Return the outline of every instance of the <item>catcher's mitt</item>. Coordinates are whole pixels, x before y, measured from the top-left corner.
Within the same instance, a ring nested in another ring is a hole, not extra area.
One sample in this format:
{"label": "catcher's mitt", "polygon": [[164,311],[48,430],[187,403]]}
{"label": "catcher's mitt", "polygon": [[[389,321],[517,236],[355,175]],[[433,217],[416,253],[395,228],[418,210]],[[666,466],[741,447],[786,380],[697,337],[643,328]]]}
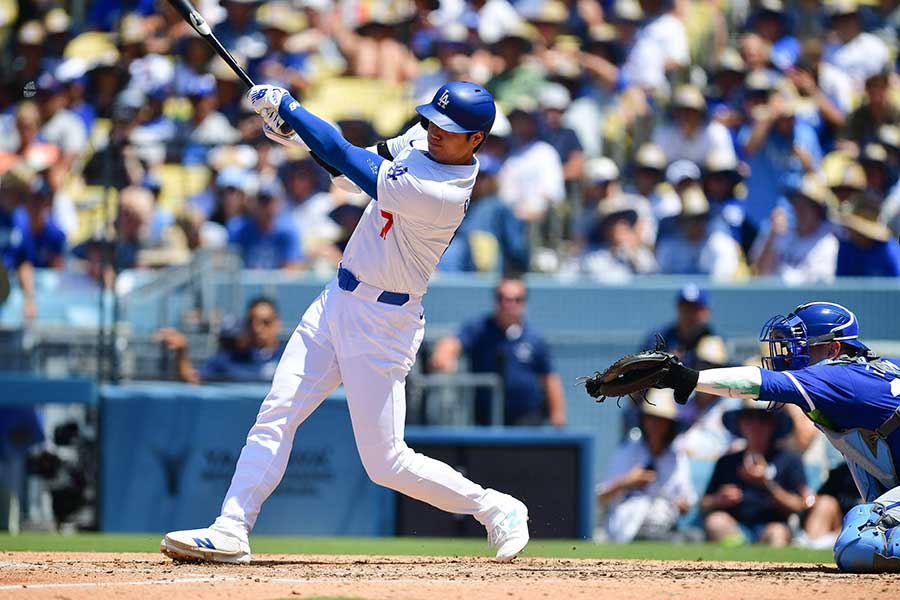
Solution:
{"label": "catcher's mitt", "polygon": [[581,378],[589,395],[602,401],[607,397],[617,397],[629,395],[644,391],[659,384],[669,371],[673,363],[680,362],[676,356],[668,352],[656,350],[649,350],[623,356],[602,372],[596,372],[593,376]]}
{"label": "catcher's mitt", "polygon": [[681,404],[686,403],[698,380],[699,372],[684,366],[676,355],[664,350],[664,345],[659,344],[655,350],[648,350],[623,356],[602,372],[597,372],[592,376],[580,378],[579,382],[584,383],[587,393],[601,402],[609,397],[631,396],[653,387],[674,389],[676,401]]}

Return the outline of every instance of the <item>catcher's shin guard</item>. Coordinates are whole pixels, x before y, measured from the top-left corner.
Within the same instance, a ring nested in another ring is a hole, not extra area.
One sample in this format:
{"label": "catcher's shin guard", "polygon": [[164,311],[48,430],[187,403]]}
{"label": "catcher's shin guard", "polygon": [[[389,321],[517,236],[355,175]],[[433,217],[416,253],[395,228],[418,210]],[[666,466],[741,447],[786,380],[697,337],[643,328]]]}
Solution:
{"label": "catcher's shin guard", "polygon": [[860,504],[849,511],[845,516],[841,533],[835,543],[834,550],[835,562],[841,571],[855,573],[900,572],[900,527],[885,528],[884,508],[881,504]]}

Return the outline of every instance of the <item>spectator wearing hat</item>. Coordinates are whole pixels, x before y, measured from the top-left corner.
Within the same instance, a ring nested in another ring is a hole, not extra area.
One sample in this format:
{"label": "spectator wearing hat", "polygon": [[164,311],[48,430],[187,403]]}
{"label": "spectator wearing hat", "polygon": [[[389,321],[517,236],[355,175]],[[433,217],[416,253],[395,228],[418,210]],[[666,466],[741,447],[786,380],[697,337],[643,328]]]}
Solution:
{"label": "spectator wearing hat", "polygon": [[249,198],[257,193],[258,187],[258,179],[254,173],[246,169],[235,166],[226,166],[215,176],[214,185],[189,200],[189,205],[198,209],[208,220],[224,227],[236,217],[246,212]]}
{"label": "spectator wearing hat", "polygon": [[606,509],[603,531],[607,540],[619,543],[626,543],[636,540],[672,540],[678,520],[697,500],[697,493],[693,486],[687,456],[677,446],[677,407],[671,390],[650,389],[646,399],[640,406],[640,439],[625,442],[615,450],[607,466],[604,478],[597,488],[599,506]]}
{"label": "spectator wearing hat", "polygon": [[[724,426],[722,419],[723,414],[734,407],[739,401],[701,392],[696,390],[689,403],[679,407],[678,419],[684,430],[679,437],[677,444],[679,449],[684,451],[690,460],[713,462],[717,460],[729,451],[736,439]],[[729,366],[728,352],[724,339],[715,335],[706,335],[698,340],[692,355],[697,369],[723,368]]]}
{"label": "spectator wearing hat", "polygon": [[61,160],[64,165],[71,166],[87,149],[87,132],[82,119],[67,109],[68,98],[62,85],[50,72],[41,75],[38,79],[38,86],[36,100],[40,111],[43,124],[40,130],[40,136],[42,140],[58,147],[61,151]]}
{"label": "spectator wearing hat", "polygon": [[752,14],[747,24],[747,29],[756,32],[771,45],[771,52],[770,59],[773,65],[781,71],[788,71],[795,63],[800,53],[800,45],[797,39],[792,35],[792,16],[786,11],[783,0],[761,0],[758,4],[756,11]]}
{"label": "spectator wearing hat", "polygon": [[497,176],[501,167],[500,160],[486,154],[479,159],[480,167],[466,216],[439,264],[439,269],[445,271],[514,272],[528,271],[530,256],[529,242],[525,225],[499,197]]}
{"label": "spectator wearing hat", "polygon": [[743,202],[743,198],[738,198],[736,189],[743,179],[739,171],[739,164],[734,156],[711,154],[705,160],[702,176],[703,189],[710,203],[711,221],[711,226],[722,230],[728,233],[744,248],[754,236],[755,232],[749,231],[749,226],[746,221]]}
{"label": "spectator wearing hat", "polygon": [[900,235],[900,126],[883,126],[879,131],[879,140],[887,152],[887,163],[888,173],[893,176],[893,182],[882,204],[881,220],[888,225],[895,235]]}
{"label": "spectator wearing hat", "polygon": [[221,21],[213,27],[213,31],[224,47],[250,58],[262,57],[266,50],[266,42],[255,17],[255,13],[260,4],[260,0],[224,0],[222,4],[226,12],[226,18]]}
{"label": "spectator wearing hat", "polygon": [[45,59],[44,43],[46,38],[46,32],[42,24],[38,21],[33,20],[22,23],[18,30],[15,46],[15,59],[12,64],[13,83],[17,90],[23,90],[29,82],[34,83],[42,71],[51,66]]}
{"label": "spectator wearing hat", "polygon": [[93,57],[88,60],[89,65],[87,73],[88,78],[87,97],[90,104],[94,107],[97,118],[112,119],[117,99],[128,83],[130,78],[129,74],[119,62],[119,51],[106,37],[100,38],[94,37],[83,39],[90,34],[100,35],[95,32],[86,32],[72,40],[67,47],[66,54],[76,54],[74,47],[80,41],[90,46]]}
{"label": "spectator wearing hat", "polygon": [[730,130],[734,130],[743,123],[743,115],[741,111],[741,103],[743,92],[743,85],[747,72],[746,66],[743,59],[735,48],[727,47],[721,50],[714,68],[711,73],[710,87],[706,92],[708,99],[708,110],[711,118],[721,123]]}
{"label": "spectator wearing hat", "polygon": [[154,165],[166,162],[176,162],[180,160],[180,156],[177,152],[177,144],[173,143],[178,136],[178,123],[171,117],[164,112],[165,101],[171,94],[171,89],[167,86],[160,86],[150,90],[146,97],[146,104],[141,110],[141,116],[139,122],[129,136],[130,141],[136,146],[141,157],[148,165]]}
{"label": "spectator wearing hat", "polygon": [[303,256],[300,237],[290,220],[279,218],[282,199],[280,192],[272,187],[265,187],[249,198],[247,214],[234,217],[227,223],[230,243],[236,247],[242,258],[245,269],[276,269],[291,270],[301,268]]}
{"label": "spectator wearing hat", "polygon": [[804,40],[800,57],[792,69],[787,72],[787,77],[798,91],[801,101],[798,111],[798,116],[812,126],[818,135],[820,144],[823,149],[832,147],[835,135],[845,126],[854,98],[853,82],[849,77],[833,65],[823,60],[823,49],[821,41],[817,39]]}
{"label": "spectator wearing hat", "polygon": [[526,106],[528,102],[535,103],[534,93],[545,84],[544,68],[530,57],[530,52],[533,48],[534,28],[525,22],[518,26],[505,32],[491,47],[491,51],[499,57],[502,65],[496,73],[488,81],[485,86],[501,106],[514,107]]}
{"label": "spectator wearing hat", "polygon": [[674,209],[674,214],[659,221],[656,239],[657,243],[678,233],[678,221],[677,217],[681,214],[683,202],[683,196],[685,192],[701,186],[702,176],[700,168],[691,161],[683,159],[671,162],[665,170],[665,176],[670,189],[662,193],[671,196]]}
{"label": "spectator wearing hat", "polygon": [[354,204],[346,203],[337,206],[327,214],[329,218],[336,225],[338,229],[329,248],[324,254],[331,257],[331,262],[330,267],[334,267],[338,265],[343,254],[350,239],[365,211],[365,208]]}
{"label": "spectator wearing hat", "polygon": [[562,203],[565,197],[563,165],[556,150],[548,143],[539,138],[539,123],[537,115],[531,107],[513,109],[509,116],[512,133],[511,140],[512,150],[502,166],[498,176],[498,188],[501,199],[511,207],[513,211],[520,219],[531,222],[538,222],[544,219],[551,207],[556,207]]}
{"label": "spectator wearing hat", "polygon": [[287,162],[279,169],[285,190],[284,210],[292,221],[302,240],[304,255],[315,255],[317,246],[324,241],[332,241],[337,235],[336,223],[329,215],[336,206],[334,194],[328,190],[323,190],[321,171],[312,159]]}
{"label": "spectator wearing hat", "polygon": [[472,66],[472,59],[470,55],[475,49],[470,41],[468,29],[462,23],[452,22],[443,26],[433,43],[435,56],[438,62],[433,69],[423,68],[413,84],[413,97],[417,103],[425,103],[429,101],[440,87],[450,81],[459,80],[473,80],[470,70]]}
{"label": "spectator wearing hat", "polygon": [[589,237],[597,242],[589,243],[577,259],[578,272],[606,282],[624,281],[630,279],[633,275],[651,273],[657,271],[657,264],[652,251],[643,243],[638,224],[638,213],[626,196],[620,193],[599,202],[593,220],[594,233]]}
{"label": "spectator wearing hat", "polygon": [[675,321],[655,330],[646,336],[641,347],[642,349],[655,348],[658,334],[662,337],[667,351],[674,353],[687,365],[693,368],[697,364],[695,352],[701,339],[715,334],[714,330],[710,323],[712,314],[709,302],[708,292],[695,284],[688,284],[681,288],[675,298],[676,314]]}
{"label": "spectator wearing hat", "polygon": [[786,211],[780,207],[775,208],[770,219],[770,228],[767,234],[759,237],[751,255],[755,271],[761,275],[776,275],[789,285],[832,282],[835,276],[839,243],[829,217],[837,208],[836,199],[816,175],[806,175],[799,186],[790,195],[794,218],[791,225]]}
{"label": "spectator wearing hat", "polygon": [[13,255],[13,264],[17,266],[25,261],[37,268],[63,269],[66,246],[66,235],[53,221],[51,215],[53,200],[53,190],[45,178],[36,175],[26,195],[24,205],[18,208],[13,217],[20,241]]}
{"label": "spectator wearing hat", "polygon": [[685,27],[674,13],[674,4],[660,0],[640,0],[640,5],[646,19],[636,34],[634,44],[630,49],[622,69],[622,77],[626,83],[653,92],[667,89],[667,76],[671,71],[686,66],[689,62],[688,42]]}
{"label": "spectator wearing hat", "polygon": [[740,408],[723,413],[723,422],[728,431],[747,442],[744,450],[726,455],[717,461],[709,484],[700,504],[705,515],[704,522],[707,536],[711,541],[730,543],[760,543],[779,547],[787,545],[791,539],[791,531],[787,523],[788,517],[808,508],[807,498],[812,499],[806,484],[806,476],[800,456],[792,451],[779,448],[777,442],[791,431],[791,420],[781,411],[769,411],[763,404],[745,400]]}
{"label": "spectator wearing hat", "polygon": [[865,145],[860,157],[860,164],[865,173],[867,189],[876,196],[880,198],[885,198],[895,182],[896,174],[891,172],[888,160],[888,153],[883,145],[875,143],[870,143]]}
{"label": "spectator wearing hat", "polygon": [[263,381],[271,378],[285,348],[279,338],[281,324],[276,305],[271,299],[261,296],[252,300],[248,305],[243,324],[235,324],[223,328],[220,334],[218,351],[199,369],[194,368],[188,356],[188,342],[184,334],[172,328],[159,329],[154,335],[155,339],[165,345],[168,351],[174,353],[176,378],[196,385],[208,381]]}
{"label": "spectator wearing hat", "polygon": [[511,31],[515,31],[525,24],[522,17],[508,0],[473,0],[469,3],[474,14],[465,15],[463,19],[475,23],[478,37],[484,44],[489,45],[495,44]]}
{"label": "spectator wearing hat", "polygon": [[843,206],[840,221],[844,228],[846,237],[840,241],[837,260],[837,276],[875,277],[900,277],[900,245],[891,235],[889,228],[878,220],[881,207],[880,199],[868,193],[853,195]]}
{"label": "spectator wearing hat", "polygon": [[621,194],[620,183],[620,173],[616,163],[606,157],[597,157],[586,162],[581,199],[581,205],[574,218],[573,225],[573,240],[576,252],[582,250],[588,243],[598,243],[600,239],[592,238],[596,231],[596,214],[599,204],[607,199]]}
{"label": "spectator wearing hat", "polygon": [[570,187],[580,182],[584,174],[585,154],[575,131],[565,126],[563,120],[564,113],[571,103],[571,97],[568,91],[563,85],[556,83],[548,83],[542,89],[538,98],[541,115],[542,126],[541,139],[549,143],[558,153],[563,166],[563,173],[566,184]]}
{"label": "spectator wearing hat", "polygon": [[877,141],[879,128],[886,125],[895,125],[900,123],[900,107],[891,102],[889,94],[889,72],[884,71],[873,74],[865,79],[865,98],[862,104],[851,114],[840,136],[851,141],[860,147],[867,143]]}
{"label": "spectator wearing hat", "polygon": [[178,136],[175,141],[176,144],[183,144],[182,164],[202,164],[206,162],[206,154],[212,146],[236,143],[240,138],[240,134],[224,115],[217,110],[216,86],[214,77],[208,73],[193,79],[187,86],[185,91],[192,107],[191,117],[178,128]]}
{"label": "spectator wearing hat", "polygon": [[771,94],[766,105],[758,105],[753,108],[752,121],[743,127],[737,137],[750,168],[750,175],[745,181],[747,188],[746,213],[751,225],[758,229],[765,223],[773,209],[791,185],[797,185],[803,174],[813,172],[819,165],[822,153],[814,130],[806,123],[796,118],[796,98],[779,93]]}
{"label": "spectator wearing hat", "polygon": [[717,121],[707,119],[707,106],[702,94],[698,88],[692,85],[681,85],[675,91],[672,103],[672,120],[656,128],[653,135],[653,142],[659,146],[670,161],[681,160],[689,160],[700,165],[710,153],[726,156],[734,156],[734,149],[731,137],[726,127]]}
{"label": "spectator wearing hat", "polygon": [[208,66],[214,55],[209,45],[200,37],[190,35],[179,40],[177,54],[178,58],[174,67],[172,85],[175,96],[188,97],[201,85],[205,83],[203,76],[209,73]]}
{"label": "spectator wearing hat", "polygon": [[834,0],[826,8],[830,16],[832,30],[838,42],[827,49],[826,59],[852,78],[859,89],[867,79],[878,73],[883,72],[888,65],[889,51],[886,45],[880,38],[863,30],[858,0]]}
{"label": "spectator wearing hat", "polygon": [[66,104],[69,110],[82,119],[86,132],[90,135],[96,116],[96,109],[87,99],[88,72],[89,64],[82,58],[71,58],[62,61],[53,73],[62,85],[66,96]]}
{"label": "spectator wearing hat", "polygon": [[710,207],[700,186],[693,186],[682,194],[682,210],[677,219],[677,232],[660,240],[656,248],[656,256],[661,273],[670,274],[703,274],[717,280],[728,280],[736,277],[742,264],[741,249],[729,233],[710,227]]}
{"label": "spectator wearing hat", "polygon": [[828,181],[830,189],[834,194],[838,201],[839,205],[843,205],[849,198],[863,192],[867,189],[867,185],[865,171],[859,163],[853,160],[849,160],[845,158],[836,168],[828,172]]}
{"label": "spectator wearing hat", "polygon": [[289,51],[287,42],[291,36],[301,33],[307,27],[303,13],[295,10],[287,2],[273,1],[262,5],[257,11],[256,16],[262,32],[266,39],[267,47],[265,54],[251,65],[252,76],[257,83],[267,83],[304,93],[308,88],[308,53]]}
{"label": "spectator wearing hat", "polygon": [[33,320],[37,315],[37,306],[35,300],[34,266],[28,259],[28,253],[21,251],[22,239],[22,228],[17,224],[16,214],[18,209],[32,192],[32,187],[36,179],[34,172],[23,162],[17,162],[0,176],[0,258],[3,262],[3,270],[10,273],[15,271],[23,297],[23,315],[26,320]]}
{"label": "spectator wearing hat", "polygon": [[112,114],[112,127],[107,138],[95,148],[93,154],[83,170],[84,181],[90,185],[109,186],[120,190],[126,187],[140,183],[146,171],[140,161],[137,150],[131,141],[131,136],[138,124],[139,112],[144,103],[144,96],[137,89],[127,89],[117,96]]}
{"label": "spectator wearing hat", "polygon": [[374,4],[365,21],[358,24],[355,31],[348,28],[341,19],[335,19],[330,22],[331,32],[342,54],[347,59],[349,75],[376,79],[393,84],[404,84],[415,79],[418,74],[418,63],[408,43],[408,37],[403,29],[414,17],[412,4],[396,4]]}
{"label": "spectator wearing hat", "polygon": [[645,143],[638,148],[630,168],[632,176],[633,187],[626,187],[626,191],[636,194],[646,199],[649,203],[654,223],[661,223],[664,219],[677,215],[681,209],[681,203],[677,194],[666,191],[663,185],[667,163],[666,156],[660,147],[651,143]]}
{"label": "spectator wearing hat", "polygon": [[114,267],[116,272],[144,266],[141,253],[151,247],[150,239],[154,205],[153,194],[148,190],[138,186],[129,186],[122,190],[120,194],[114,257]]}

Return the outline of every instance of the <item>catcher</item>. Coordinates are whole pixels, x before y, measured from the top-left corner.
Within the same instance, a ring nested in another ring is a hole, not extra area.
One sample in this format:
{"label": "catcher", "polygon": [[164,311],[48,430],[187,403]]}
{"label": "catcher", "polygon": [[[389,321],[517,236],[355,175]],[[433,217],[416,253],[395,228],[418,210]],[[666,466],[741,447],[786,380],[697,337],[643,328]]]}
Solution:
{"label": "catcher", "polygon": [[[694,389],[719,396],[769,401],[774,409],[786,403],[798,405],[845,457],[864,503],[845,514],[842,531],[834,545],[835,562],[842,571],[863,573],[900,572],[900,473],[897,469],[900,451],[900,359],[879,358],[860,340],[856,315],[842,306],[827,302],[811,302],[798,307],[787,316],[775,315],[764,324],[760,336],[764,369],[756,367],[719,368],[697,371],[684,366],[674,355],[658,349],[625,356],[604,371],[582,380],[589,394],[601,401],[607,397],[638,394],[649,388],[673,388],[676,401],[686,403]],[[765,485],[767,473],[759,478]]]}

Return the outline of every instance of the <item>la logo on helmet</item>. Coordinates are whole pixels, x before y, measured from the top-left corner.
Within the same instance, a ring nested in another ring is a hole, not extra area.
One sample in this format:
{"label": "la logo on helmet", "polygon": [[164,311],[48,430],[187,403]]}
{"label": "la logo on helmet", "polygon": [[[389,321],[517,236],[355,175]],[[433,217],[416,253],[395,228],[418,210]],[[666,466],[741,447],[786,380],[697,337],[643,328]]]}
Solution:
{"label": "la logo on helmet", "polygon": [[449,103],[450,98],[448,90],[445,90],[441,96],[438,101],[438,106],[445,110]]}

